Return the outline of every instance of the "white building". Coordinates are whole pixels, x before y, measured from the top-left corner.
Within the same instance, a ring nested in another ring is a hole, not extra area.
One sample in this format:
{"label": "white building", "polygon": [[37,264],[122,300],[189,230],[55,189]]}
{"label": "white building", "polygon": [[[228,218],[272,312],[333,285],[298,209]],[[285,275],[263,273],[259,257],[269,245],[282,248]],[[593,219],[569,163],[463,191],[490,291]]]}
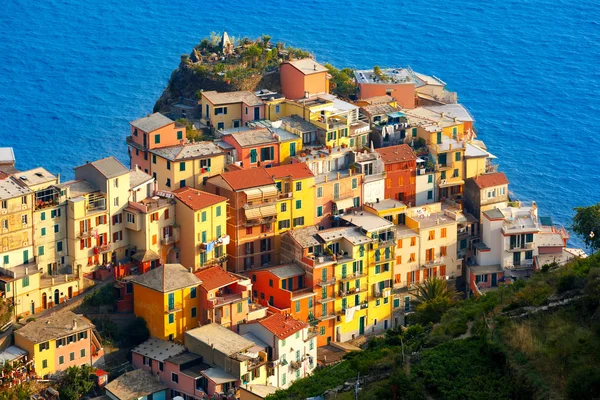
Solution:
{"label": "white building", "polygon": [[239,329],[240,335],[250,333],[265,343],[272,346],[271,360],[273,364],[273,375],[269,377],[269,384],[281,388],[286,388],[294,381],[310,375],[314,370],[317,364],[317,338],[309,332],[309,324],[285,315],[276,313],[265,318],[240,325]]}
{"label": "white building", "polygon": [[427,204],[431,204],[435,202],[435,172],[431,169],[427,169],[425,160],[418,158],[417,161],[417,171],[415,185],[415,206],[421,206]]}

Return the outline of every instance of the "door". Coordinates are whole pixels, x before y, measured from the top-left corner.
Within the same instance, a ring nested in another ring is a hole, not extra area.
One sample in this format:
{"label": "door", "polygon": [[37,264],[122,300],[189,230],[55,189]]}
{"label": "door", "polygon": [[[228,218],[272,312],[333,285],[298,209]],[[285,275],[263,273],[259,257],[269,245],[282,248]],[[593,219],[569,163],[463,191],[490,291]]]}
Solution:
{"label": "door", "polygon": [[519,266],[520,264],[521,256],[521,252],[517,252],[513,253],[513,265],[515,266]]}
{"label": "door", "polygon": [[57,305],[61,302],[60,301],[59,291],[57,288],[54,292],[54,304]]}
{"label": "door", "polygon": [[42,295],[42,309],[47,309],[47,294],[44,292]]}
{"label": "door", "polygon": [[260,118],[260,109],[259,107],[255,107],[254,110],[254,120],[259,120]]}
{"label": "door", "polygon": [[361,316],[359,320],[359,335],[364,335],[365,329],[365,316]]}
{"label": "door", "polygon": [[290,157],[294,157],[296,154],[296,143],[294,142],[293,141],[290,145]]}
{"label": "door", "polygon": [[35,304],[33,300],[31,303],[31,306],[30,311],[32,315],[35,314]]}
{"label": "door", "polygon": [[491,274],[491,285],[492,287],[496,287],[497,285],[497,275],[498,274],[495,273]]}
{"label": "door", "polygon": [[68,287],[68,299],[71,299],[73,295],[73,291],[72,287]]}

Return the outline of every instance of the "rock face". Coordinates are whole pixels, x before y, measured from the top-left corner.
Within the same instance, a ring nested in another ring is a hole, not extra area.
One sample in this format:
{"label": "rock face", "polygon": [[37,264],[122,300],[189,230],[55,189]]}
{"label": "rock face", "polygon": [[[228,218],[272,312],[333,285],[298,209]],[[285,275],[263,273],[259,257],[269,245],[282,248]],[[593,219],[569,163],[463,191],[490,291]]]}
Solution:
{"label": "rock face", "polygon": [[[228,91],[247,90],[254,91],[262,89],[267,89],[277,92],[281,92],[279,69],[263,74],[256,74],[235,82],[231,82],[223,80],[222,76],[208,71],[208,68],[197,62],[193,63],[188,58],[181,62],[179,66],[171,75],[168,85],[154,106],[154,112],[168,112],[171,105],[177,103],[181,97],[185,98],[196,99],[196,93],[200,90],[208,91],[213,90],[220,92]],[[192,54],[191,60],[197,59],[198,55]]]}

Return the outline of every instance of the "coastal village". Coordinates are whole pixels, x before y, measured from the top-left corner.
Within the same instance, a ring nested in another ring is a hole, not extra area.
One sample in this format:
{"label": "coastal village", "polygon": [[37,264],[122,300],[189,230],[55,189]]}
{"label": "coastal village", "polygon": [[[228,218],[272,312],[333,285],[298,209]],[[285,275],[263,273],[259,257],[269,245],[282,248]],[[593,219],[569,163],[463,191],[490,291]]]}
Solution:
{"label": "coastal village", "polygon": [[[339,361],[347,352],[359,350],[367,338],[409,324],[418,286],[431,279],[441,280],[467,297],[478,297],[536,274],[543,266],[586,256],[580,249],[568,248],[569,231],[553,222],[535,202],[511,198],[508,179],[478,133],[473,116],[441,79],[402,66],[353,71],[355,96],[346,99],[332,93],[331,71],[311,57],[298,58],[265,43],[283,61],[277,65],[281,90],[201,91],[195,99],[183,98],[171,104],[168,112],[158,112],[133,120],[125,133],[130,162],[126,166],[113,156],[74,166],[74,180],[66,181],[42,166],[26,171],[19,170],[18,157],[11,148],[0,148],[0,292],[13,311],[0,333],[0,360],[17,367],[0,384],[9,386],[27,380],[50,380],[73,366],[96,366],[97,384],[106,399],[262,399],[325,366]],[[127,364],[117,375],[108,364],[103,335],[90,316],[75,312],[73,306],[87,294],[108,287],[114,297],[114,316],[129,314],[145,320],[150,338],[132,347]],[[205,56],[196,51],[188,61],[200,63],[235,55],[237,50],[225,32],[216,51]]]}

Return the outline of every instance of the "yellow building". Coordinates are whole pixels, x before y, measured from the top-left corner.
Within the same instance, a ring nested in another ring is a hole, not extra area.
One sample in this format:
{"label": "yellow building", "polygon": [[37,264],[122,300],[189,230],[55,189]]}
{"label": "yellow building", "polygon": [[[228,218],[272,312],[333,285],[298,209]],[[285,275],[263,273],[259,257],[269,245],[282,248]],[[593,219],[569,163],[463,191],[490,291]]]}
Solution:
{"label": "yellow building", "polygon": [[279,244],[280,235],[291,228],[298,228],[314,225],[315,213],[315,179],[313,174],[306,164],[302,163],[296,163],[272,168],[265,170],[275,179],[279,194],[277,204],[277,209],[276,240],[275,247],[278,248]]}
{"label": "yellow building", "polygon": [[488,173],[493,173],[497,172],[497,165],[492,163],[492,160],[496,158],[495,156],[488,152],[483,142],[478,140],[472,140],[466,144],[465,153],[465,179],[473,178]]}
{"label": "yellow building", "polygon": [[362,146],[368,146],[369,124],[359,120],[359,107],[339,99],[333,95],[323,93],[295,101],[280,99],[273,100],[266,103],[266,112],[267,118],[273,121],[296,115],[317,127],[316,137],[309,140],[303,139],[303,144],[320,144],[330,147],[348,146],[352,148],[358,148]]}
{"label": "yellow building", "polygon": [[6,176],[2,177],[0,172],[0,267],[6,269],[16,266],[33,262],[34,255],[32,250],[33,228],[33,191],[14,176]]}
{"label": "yellow building", "polygon": [[182,343],[184,332],[198,326],[200,301],[197,291],[198,286],[202,283],[194,274],[180,264],[166,264],[133,278],[134,312],[136,316],[144,318],[150,331],[150,336],[163,340],[173,340]]}
{"label": "yellow building", "polygon": [[201,122],[218,130],[234,128],[245,126],[247,122],[257,120],[264,119],[264,105],[261,99],[253,93],[249,91],[239,91],[219,93],[215,91],[203,91],[200,102],[201,112]]}
{"label": "yellow building", "polygon": [[439,199],[455,198],[462,193],[466,171],[465,166],[465,135],[464,122],[455,117],[449,117],[445,113],[432,111],[421,107],[410,110],[402,110],[411,128],[413,137],[417,136],[425,141],[435,162],[435,180]]}
{"label": "yellow building", "polygon": [[226,232],[227,216],[227,199],[223,197],[191,188],[181,188],[174,192],[176,203],[176,218],[181,230],[178,247],[181,251],[180,261],[185,267],[195,269],[206,266],[217,264],[223,265],[227,261],[226,246],[230,240]]}
{"label": "yellow building", "polygon": [[194,142],[179,145],[156,148],[149,150],[150,155],[149,166],[149,174],[153,176],[158,184],[158,188],[162,190],[175,190],[179,188],[189,186],[198,189],[203,187],[206,178],[223,173],[225,166],[225,155],[221,149],[213,142]]}
{"label": "yellow building", "polygon": [[65,370],[70,367],[75,366],[89,365],[94,366],[104,354],[100,339],[96,334],[94,325],[86,318],[69,311],[64,311],[42,319],[28,323],[14,332],[15,345],[27,352],[29,359],[33,359],[35,374],[39,377],[45,377]]}

